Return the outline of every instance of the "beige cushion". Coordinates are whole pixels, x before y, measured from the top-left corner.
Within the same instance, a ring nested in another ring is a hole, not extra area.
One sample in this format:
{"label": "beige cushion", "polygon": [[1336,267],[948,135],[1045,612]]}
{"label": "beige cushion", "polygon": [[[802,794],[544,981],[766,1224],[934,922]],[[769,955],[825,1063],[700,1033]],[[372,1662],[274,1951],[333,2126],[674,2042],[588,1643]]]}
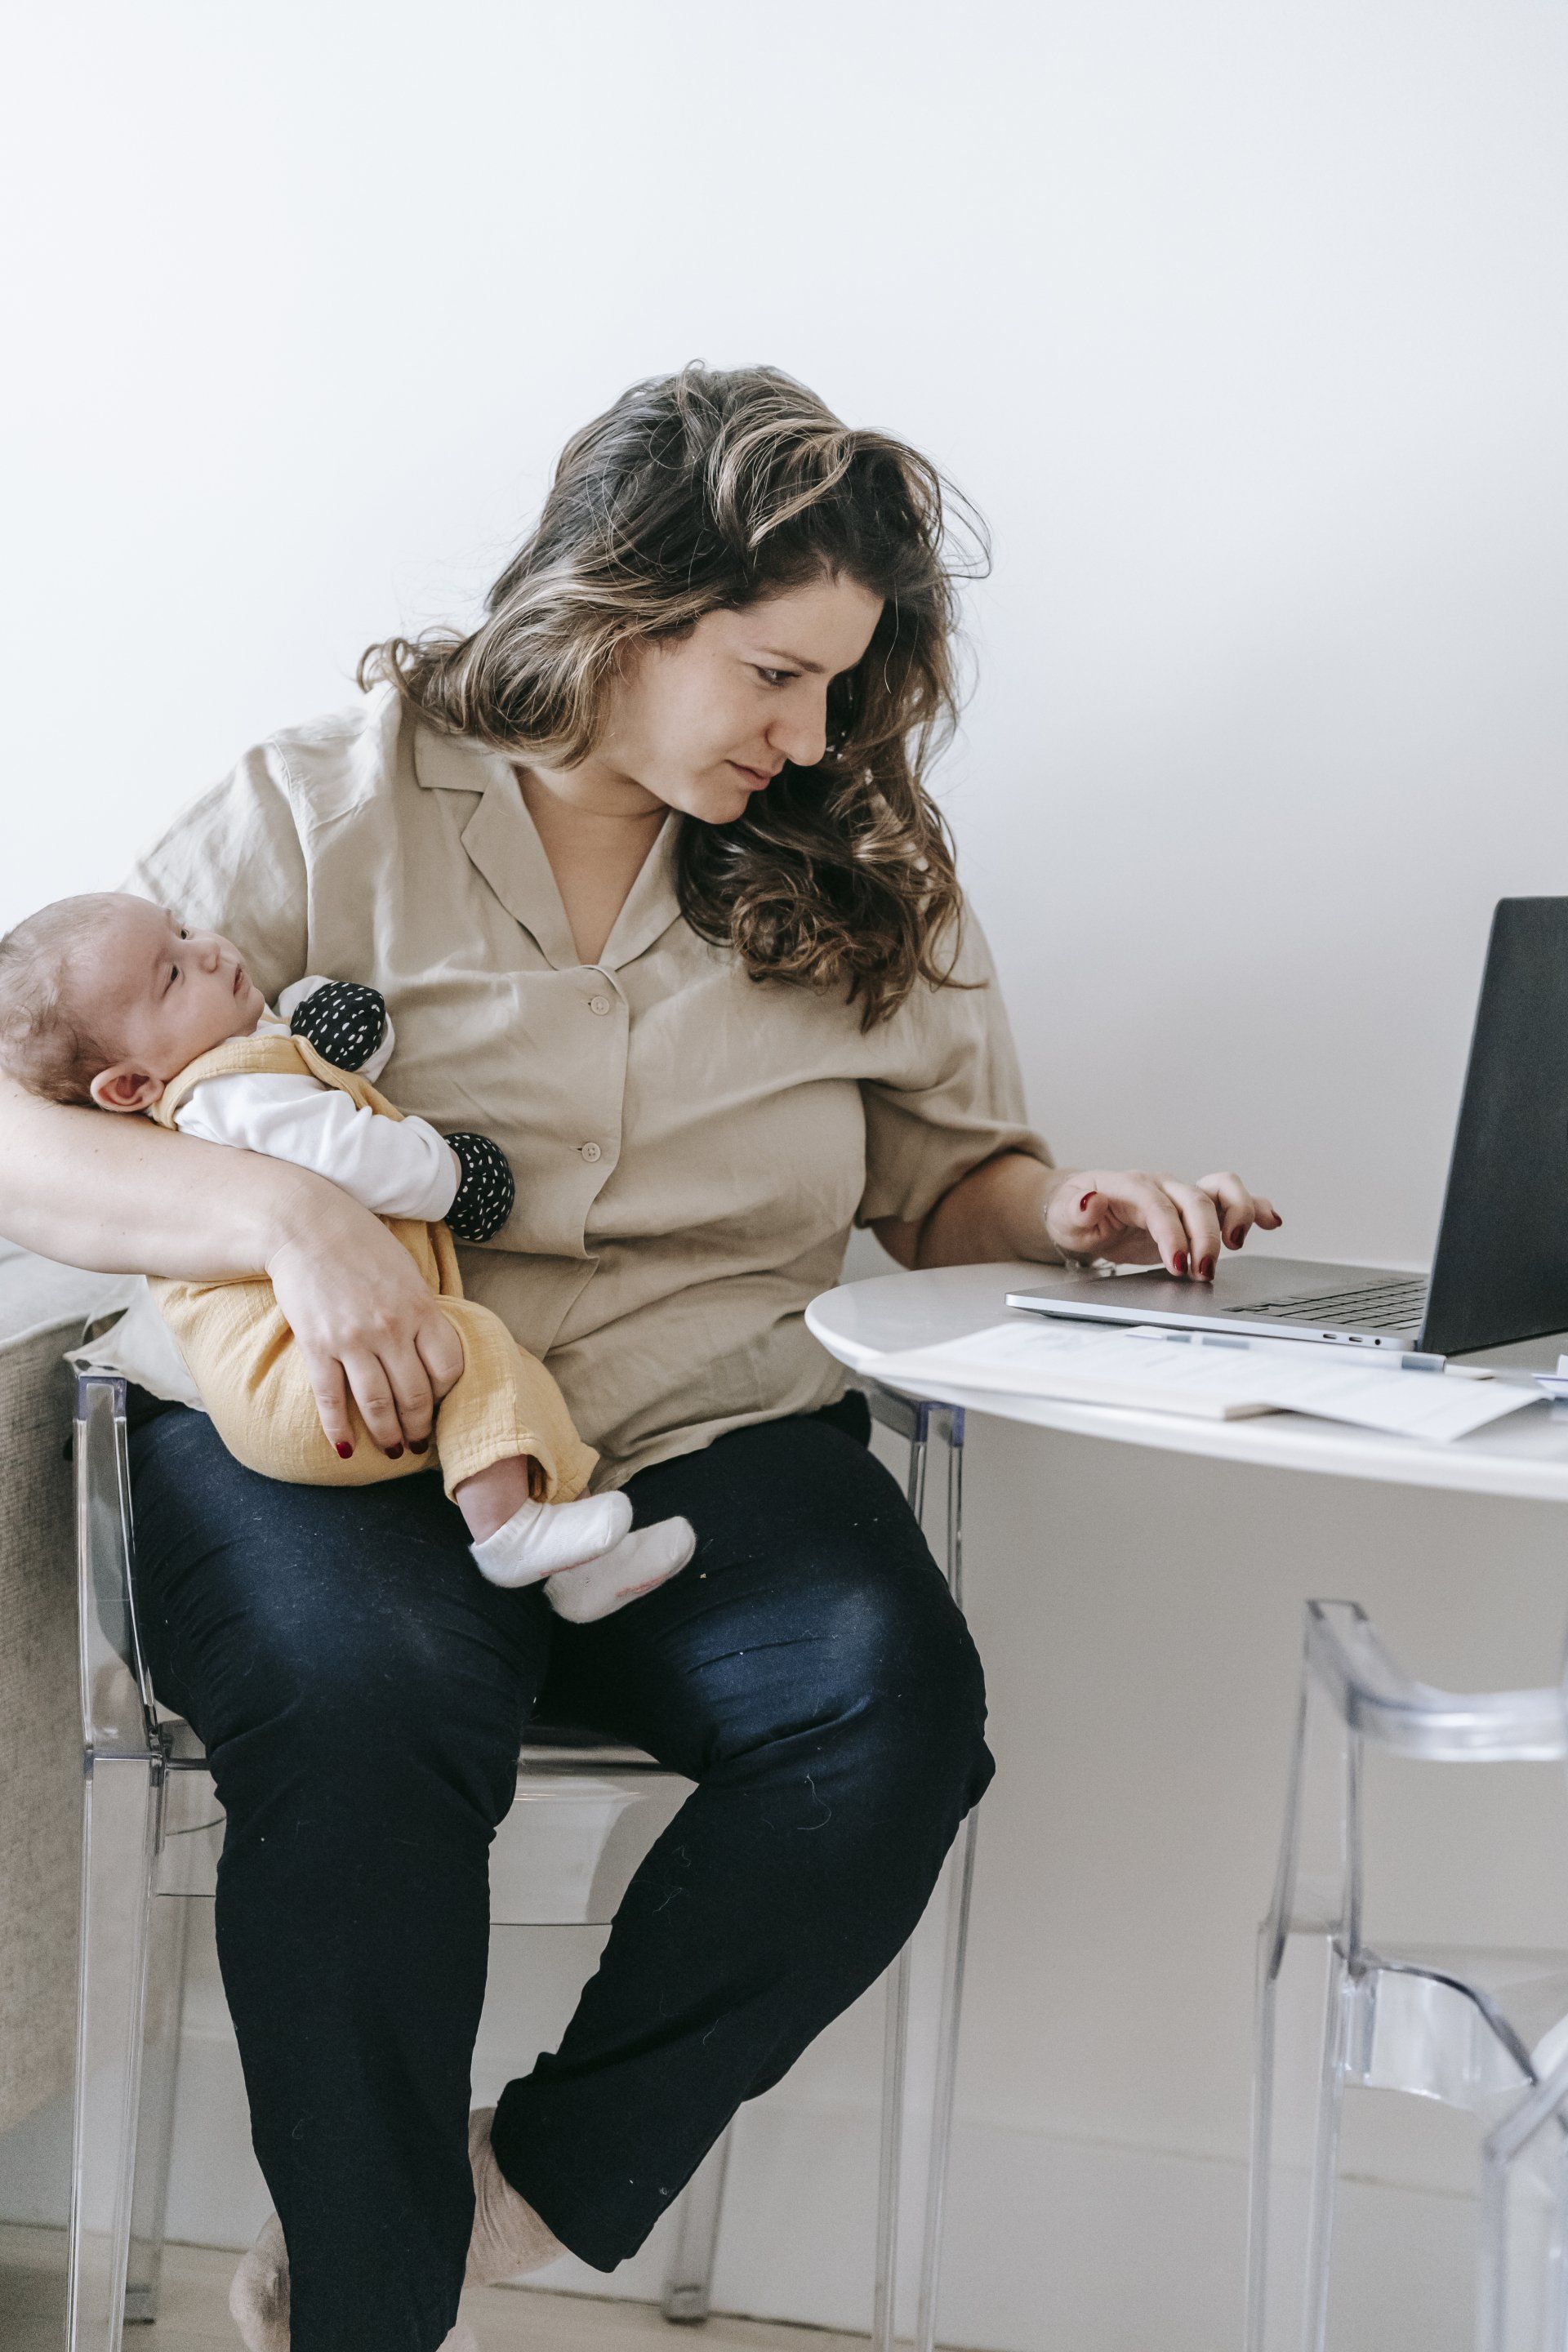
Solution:
{"label": "beige cushion", "polygon": [[76,1925],[79,1895],[81,1774],[70,1466],[64,1451],[70,1430],[71,1377],[61,1350],[79,1335],[84,1319],[123,1293],[123,1285],[32,1258],[0,1243],[0,2130],[8,2129],[70,2084],[74,2027]]}

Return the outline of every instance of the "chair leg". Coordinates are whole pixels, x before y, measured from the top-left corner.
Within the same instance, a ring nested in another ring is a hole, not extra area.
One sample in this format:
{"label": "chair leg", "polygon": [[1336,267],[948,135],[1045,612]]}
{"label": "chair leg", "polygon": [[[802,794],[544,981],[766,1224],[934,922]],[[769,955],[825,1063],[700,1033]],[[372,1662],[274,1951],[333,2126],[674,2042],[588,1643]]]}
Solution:
{"label": "chair leg", "polygon": [[148,1976],[125,2309],[127,2325],[156,2320],[165,2226],[185,1970],[189,1900],[176,1895],[156,1895],[152,1901],[148,1942]]}
{"label": "chair leg", "polygon": [[727,2169],[734,2124],[731,2125],[706,2158],[684,2192],[676,2248],[666,2280],[660,2305],[665,2320],[681,2325],[706,2321],[711,2309],[711,2284]]}
{"label": "chair leg", "polygon": [[890,2352],[894,2342],[899,2220],[901,2189],[911,1948],[907,1943],[887,1973],[878,2210],[872,2341],[873,2352]]}
{"label": "chair leg", "polygon": [[154,1759],[145,1757],[97,1758],[84,1781],[83,1853],[71,2196],[68,2258],[68,2352],[121,2352],[129,2245],[147,1961],[148,1919],[161,1785]]}
{"label": "chair leg", "polygon": [[963,1987],[973,1874],[977,1817],[972,1810],[960,1831],[949,1894],[925,2200],[916,2341],[917,2352],[932,2352],[935,2344],[947,2182],[952,2124]]}
{"label": "chair leg", "polygon": [[1488,2137],[1483,2148],[1477,2352],[1511,2352],[1521,2345],[1558,2352],[1568,2342],[1568,2066],[1566,2061],[1530,2089]]}
{"label": "chair leg", "polygon": [[1327,2327],[1335,2183],[1350,1994],[1342,1957],[1331,1936],[1297,1933],[1287,1938],[1277,1973],[1270,1973],[1271,1937],[1265,1928],[1258,2001],[1250,2188],[1247,2352],[1322,2352]]}

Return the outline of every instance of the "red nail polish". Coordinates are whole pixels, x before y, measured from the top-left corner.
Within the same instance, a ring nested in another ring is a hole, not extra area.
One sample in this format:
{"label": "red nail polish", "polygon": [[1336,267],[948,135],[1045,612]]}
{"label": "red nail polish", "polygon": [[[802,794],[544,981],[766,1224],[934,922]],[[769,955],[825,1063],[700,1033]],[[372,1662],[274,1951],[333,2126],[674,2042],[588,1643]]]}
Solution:
{"label": "red nail polish", "polygon": [[1084,1195],[1080,1201],[1080,1213],[1087,1211],[1090,1202],[1095,1197],[1094,1192],[1090,1191]]}
{"label": "red nail polish", "polygon": [[1188,1257],[1185,1252],[1178,1253],[1173,1264],[1173,1273],[1178,1276],[1185,1277],[1188,1266]]}
{"label": "red nail polish", "polygon": [[1209,1280],[1214,1276],[1215,1261],[1212,1255],[1207,1255],[1201,1262],[1198,1270],[1201,1279]]}
{"label": "red nail polish", "polygon": [[384,1449],[387,1459],[399,1459],[404,1452],[403,1445],[400,1442]]}
{"label": "red nail polish", "polygon": [[421,1440],[409,1440],[410,1450],[416,1454],[422,1454],[428,1451],[430,1441],[427,1437]]}
{"label": "red nail polish", "polygon": [[349,1441],[336,1441],[336,1451],[340,1457],[346,1459],[353,1454],[353,1444]]}
{"label": "red nail polish", "polygon": [[1242,1245],[1244,1239],[1244,1234],[1242,1229],[1238,1228],[1234,1230],[1227,1237],[1229,1244],[1232,1248],[1238,1248]]}

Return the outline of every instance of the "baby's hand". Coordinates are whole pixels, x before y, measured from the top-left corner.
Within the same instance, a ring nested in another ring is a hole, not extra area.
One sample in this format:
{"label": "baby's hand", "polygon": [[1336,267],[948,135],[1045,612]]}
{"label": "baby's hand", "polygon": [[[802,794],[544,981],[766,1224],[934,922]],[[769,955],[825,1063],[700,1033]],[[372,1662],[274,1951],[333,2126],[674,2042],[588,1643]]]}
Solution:
{"label": "baby's hand", "polygon": [[359,1070],[371,1059],[381,1041],[387,1023],[384,998],[375,989],[353,982],[329,982],[296,1006],[289,1022],[290,1033],[306,1040],[322,1058],[335,1067],[351,1072]]}
{"label": "baby's hand", "polygon": [[461,1183],[445,1221],[457,1238],[475,1242],[488,1241],[506,1223],[515,1203],[515,1183],[510,1163],[499,1146],[486,1137],[470,1131],[457,1131],[447,1139],[462,1171]]}

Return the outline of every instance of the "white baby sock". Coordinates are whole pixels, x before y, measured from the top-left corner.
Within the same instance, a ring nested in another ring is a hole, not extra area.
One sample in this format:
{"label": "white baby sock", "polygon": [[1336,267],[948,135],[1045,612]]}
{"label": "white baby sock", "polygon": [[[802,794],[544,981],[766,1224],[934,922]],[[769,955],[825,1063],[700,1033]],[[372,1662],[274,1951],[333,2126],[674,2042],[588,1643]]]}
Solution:
{"label": "white baby sock", "polygon": [[618,1491],[561,1504],[525,1501],[500,1528],[469,1548],[485,1578],[498,1586],[520,1588],[593,1560],[616,1544],[631,1526],[632,1507],[626,1496]]}
{"label": "white baby sock", "polygon": [[590,1561],[550,1577],[544,1591],[551,1607],[570,1622],[585,1622],[599,1619],[672,1578],[690,1560],[696,1546],[695,1531],[687,1518],[679,1516],[626,1534],[608,1550]]}

